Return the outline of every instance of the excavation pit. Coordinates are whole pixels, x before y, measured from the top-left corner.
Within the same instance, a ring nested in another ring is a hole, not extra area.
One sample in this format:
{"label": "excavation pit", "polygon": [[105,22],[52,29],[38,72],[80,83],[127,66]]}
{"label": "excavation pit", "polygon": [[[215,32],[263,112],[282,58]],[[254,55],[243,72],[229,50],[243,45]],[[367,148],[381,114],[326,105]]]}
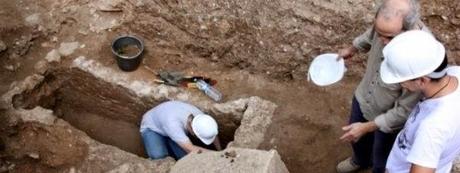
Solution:
{"label": "excavation pit", "polygon": [[[140,98],[125,88],[102,81],[88,73],[78,69],[74,68],[69,70],[64,69],[60,69],[49,71],[45,74],[42,82],[31,90],[26,91],[13,97],[13,104],[15,108],[33,109],[37,106],[52,110],[56,116],[65,120],[77,128],[85,132],[91,137],[105,144],[112,145],[124,150],[143,157],[146,157],[139,131],[139,125],[143,114],[151,108],[166,100],[151,100]],[[216,118],[219,125],[219,136],[224,147],[230,142],[234,140],[234,136],[235,130],[239,127],[241,119],[241,115],[226,115],[226,118]]]}

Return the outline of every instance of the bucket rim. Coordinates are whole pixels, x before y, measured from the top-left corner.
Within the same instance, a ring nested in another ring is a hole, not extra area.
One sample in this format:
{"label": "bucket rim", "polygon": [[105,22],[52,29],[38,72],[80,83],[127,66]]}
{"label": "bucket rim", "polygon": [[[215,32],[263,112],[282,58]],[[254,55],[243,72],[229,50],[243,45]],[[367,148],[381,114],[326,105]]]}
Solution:
{"label": "bucket rim", "polygon": [[[121,35],[119,36],[118,36],[112,41],[111,46],[111,50],[113,54],[120,58],[127,59],[133,59],[137,58],[143,53],[144,49],[144,43],[139,37],[132,35]],[[140,50],[136,55],[132,56],[124,56],[115,51],[114,48],[115,43],[122,38],[133,38],[134,40],[139,41],[140,45],[141,45]]]}

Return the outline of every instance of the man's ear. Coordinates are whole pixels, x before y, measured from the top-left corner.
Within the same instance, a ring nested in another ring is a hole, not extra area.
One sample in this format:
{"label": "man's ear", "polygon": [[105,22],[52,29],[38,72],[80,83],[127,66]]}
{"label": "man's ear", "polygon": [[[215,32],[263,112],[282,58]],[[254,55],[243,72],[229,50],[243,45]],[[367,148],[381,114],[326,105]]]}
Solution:
{"label": "man's ear", "polygon": [[424,77],[420,77],[420,84],[418,84],[422,87],[424,87],[431,82],[431,79],[429,77],[423,76]]}
{"label": "man's ear", "polygon": [[194,131],[193,133],[192,124],[191,126],[194,117],[191,113],[188,118],[186,127],[188,132],[193,136],[195,136]]}

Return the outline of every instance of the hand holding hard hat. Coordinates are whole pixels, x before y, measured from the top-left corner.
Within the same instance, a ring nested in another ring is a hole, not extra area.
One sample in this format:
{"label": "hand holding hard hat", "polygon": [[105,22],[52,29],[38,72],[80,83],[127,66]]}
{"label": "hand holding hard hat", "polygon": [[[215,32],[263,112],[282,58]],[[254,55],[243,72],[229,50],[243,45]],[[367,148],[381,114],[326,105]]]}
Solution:
{"label": "hand holding hard hat", "polygon": [[350,46],[350,47],[342,49],[341,48],[338,52],[338,55],[337,60],[343,59],[342,58],[346,60],[351,58],[352,57],[358,52],[358,49],[353,46]]}
{"label": "hand holding hard hat", "polygon": [[338,54],[326,53],[328,54],[323,54],[318,56],[314,58],[313,62],[310,65],[308,72],[308,80],[309,80],[313,81],[313,83],[319,86],[325,86],[330,85],[339,81],[343,78],[346,69],[343,58],[338,59]]}

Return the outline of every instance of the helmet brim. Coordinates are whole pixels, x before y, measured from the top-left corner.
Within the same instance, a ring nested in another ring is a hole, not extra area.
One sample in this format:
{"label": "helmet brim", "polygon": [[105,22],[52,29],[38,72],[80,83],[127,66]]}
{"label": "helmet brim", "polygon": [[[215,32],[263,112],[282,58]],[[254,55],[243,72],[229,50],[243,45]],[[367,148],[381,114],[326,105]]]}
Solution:
{"label": "helmet brim", "polygon": [[391,69],[387,61],[383,61],[380,67],[380,75],[383,82],[387,84],[392,84],[399,83],[403,82],[407,80],[411,80],[408,78],[402,78],[398,76],[394,75],[397,74],[393,72],[392,67]]}

